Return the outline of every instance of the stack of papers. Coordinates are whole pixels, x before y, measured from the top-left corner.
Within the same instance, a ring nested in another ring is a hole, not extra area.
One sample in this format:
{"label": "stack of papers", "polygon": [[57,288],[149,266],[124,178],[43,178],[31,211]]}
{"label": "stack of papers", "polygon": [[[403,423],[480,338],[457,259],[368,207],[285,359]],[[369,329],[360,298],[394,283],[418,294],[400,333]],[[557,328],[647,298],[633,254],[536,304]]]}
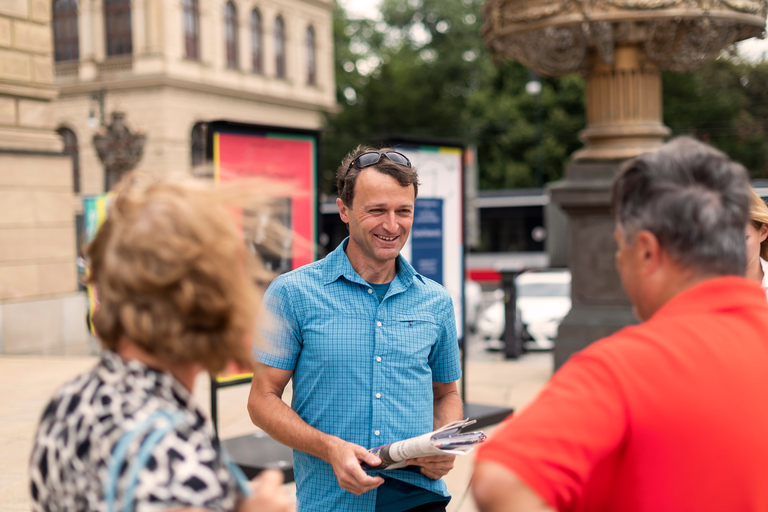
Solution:
{"label": "stack of papers", "polygon": [[373,448],[368,450],[383,461],[379,466],[362,465],[366,469],[398,469],[406,466],[409,459],[438,455],[464,455],[472,450],[476,444],[481,443],[486,440],[486,435],[481,431],[461,433],[462,429],[475,423],[476,420],[465,419],[450,423],[432,432],[419,436]]}

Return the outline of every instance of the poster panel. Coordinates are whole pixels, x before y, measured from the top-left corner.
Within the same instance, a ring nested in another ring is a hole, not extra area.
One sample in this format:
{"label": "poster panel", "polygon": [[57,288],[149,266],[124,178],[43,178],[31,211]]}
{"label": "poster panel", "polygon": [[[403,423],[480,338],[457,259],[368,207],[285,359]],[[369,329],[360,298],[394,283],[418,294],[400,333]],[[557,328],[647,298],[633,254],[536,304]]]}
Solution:
{"label": "poster panel", "polygon": [[[257,222],[243,223],[256,226],[277,222],[281,223],[291,235],[282,241],[282,247],[275,250],[259,244],[259,233],[248,233],[247,237],[269,270],[279,274],[316,261],[317,205],[316,187],[318,134],[312,131],[221,122],[211,122],[209,126],[213,152],[214,178],[217,183],[230,183],[254,177],[266,178],[289,184],[287,195],[272,205],[272,211],[242,211],[243,216],[257,215]],[[227,371],[215,379],[218,386],[238,384],[248,381],[252,374]],[[296,238],[308,243],[295,243]]]}
{"label": "poster panel", "polygon": [[[464,332],[463,299],[464,266],[463,201],[463,147],[403,143],[395,145],[396,149],[408,157],[418,171],[420,184],[415,207],[415,216],[411,235],[401,253],[418,271],[445,286],[453,301],[459,339],[463,339]],[[420,271],[420,265],[427,273]]]}
{"label": "poster panel", "polygon": [[214,155],[214,177],[217,183],[230,182],[255,177],[262,177],[290,183],[290,197],[285,197],[283,206],[274,216],[298,237],[309,243],[295,244],[286,241],[285,254],[262,255],[267,262],[278,263],[277,271],[291,270],[312,262],[316,259],[316,247],[317,205],[316,201],[317,135],[313,133],[266,127],[236,128],[226,123],[211,123]]}

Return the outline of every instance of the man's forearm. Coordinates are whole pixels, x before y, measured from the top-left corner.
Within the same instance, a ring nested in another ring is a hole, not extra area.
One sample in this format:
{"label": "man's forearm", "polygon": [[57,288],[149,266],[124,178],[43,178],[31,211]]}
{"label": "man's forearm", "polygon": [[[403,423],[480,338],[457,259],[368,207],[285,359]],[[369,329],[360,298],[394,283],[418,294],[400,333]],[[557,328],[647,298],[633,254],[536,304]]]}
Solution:
{"label": "man's forearm", "polygon": [[331,450],[339,443],[344,441],[339,438],[327,434],[309,425],[279,397],[273,393],[267,392],[259,395],[249,397],[248,409],[252,422],[257,426],[261,428],[275,440],[292,448],[315,456],[329,463]]}
{"label": "man's forearm", "polygon": [[[451,422],[463,419],[463,404],[457,389],[451,389],[439,395],[435,394],[433,412],[433,428],[436,429]],[[439,390],[435,389],[436,394]]]}

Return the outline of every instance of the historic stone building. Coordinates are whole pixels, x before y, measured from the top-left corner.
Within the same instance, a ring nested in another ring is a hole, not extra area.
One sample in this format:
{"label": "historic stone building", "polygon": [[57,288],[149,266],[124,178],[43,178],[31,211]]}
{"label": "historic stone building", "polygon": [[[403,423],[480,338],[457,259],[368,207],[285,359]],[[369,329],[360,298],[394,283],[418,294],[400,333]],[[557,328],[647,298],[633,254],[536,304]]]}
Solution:
{"label": "historic stone building", "polygon": [[332,25],[333,0],[52,0],[53,40],[55,51],[55,82],[60,92],[55,107],[55,121],[69,152],[76,153],[75,192],[88,195],[103,192],[108,182],[91,140],[100,123],[110,123],[110,112],[121,111],[130,130],[143,132],[147,137],[140,168],[158,175],[192,168],[198,157],[191,147],[198,147],[203,134],[199,123],[215,119],[304,128],[319,128],[323,111],[335,109]]}
{"label": "historic stone building", "polygon": [[[75,352],[85,347],[83,296],[77,293],[76,256],[82,245],[82,196],[102,193],[115,176],[107,177],[93,143],[93,136],[103,131],[115,112],[122,112],[128,129],[146,136],[139,168],[154,173],[188,172],[200,162],[205,121],[224,119],[240,122],[312,129],[321,127],[322,112],[335,109],[332,22],[333,0],[0,0],[0,257],[0,353],[50,353]],[[56,320],[38,305],[53,300]],[[55,155],[63,149],[72,159]],[[76,321],[76,328],[64,327]]]}

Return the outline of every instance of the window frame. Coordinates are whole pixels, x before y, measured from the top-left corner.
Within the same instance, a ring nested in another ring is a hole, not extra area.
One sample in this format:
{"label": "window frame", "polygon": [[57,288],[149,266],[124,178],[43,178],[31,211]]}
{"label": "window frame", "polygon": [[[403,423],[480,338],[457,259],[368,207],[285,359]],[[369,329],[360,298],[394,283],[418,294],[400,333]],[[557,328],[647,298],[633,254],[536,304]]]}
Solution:
{"label": "window frame", "polygon": [[317,49],[316,36],[314,28],[310,23],[307,28],[305,35],[306,66],[307,78],[307,85],[312,86],[317,86]]}
{"label": "window frame", "polygon": [[261,12],[255,7],[251,12],[250,24],[251,40],[251,49],[252,71],[258,74],[263,74],[264,70],[263,65],[263,26]]}
{"label": "window frame", "polygon": [[104,0],[103,4],[104,12],[104,29],[107,57],[118,57],[132,54],[132,25],[131,0]]}
{"label": "window frame", "polygon": [[200,60],[200,55],[199,49],[200,13],[198,0],[182,0],[182,11],[184,36],[185,58],[191,60]]}
{"label": "window frame", "polygon": [[224,7],[224,34],[226,65],[226,69],[239,69],[238,34],[238,26],[237,9],[232,0],[228,0]]}
{"label": "window frame", "polygon": [[286,34],[285,22],[282,16],[278,15],[275,19],[274,26],[274,45],[275,67],[275,76],[280,79],[287,79]]}
{"label": "window frame", "polygon": [[79,33],[78,4],[76,0],[53,0],[51,5],[52,13],[52,23],[54,58],[54,62],[70,62],[79,60]]}

